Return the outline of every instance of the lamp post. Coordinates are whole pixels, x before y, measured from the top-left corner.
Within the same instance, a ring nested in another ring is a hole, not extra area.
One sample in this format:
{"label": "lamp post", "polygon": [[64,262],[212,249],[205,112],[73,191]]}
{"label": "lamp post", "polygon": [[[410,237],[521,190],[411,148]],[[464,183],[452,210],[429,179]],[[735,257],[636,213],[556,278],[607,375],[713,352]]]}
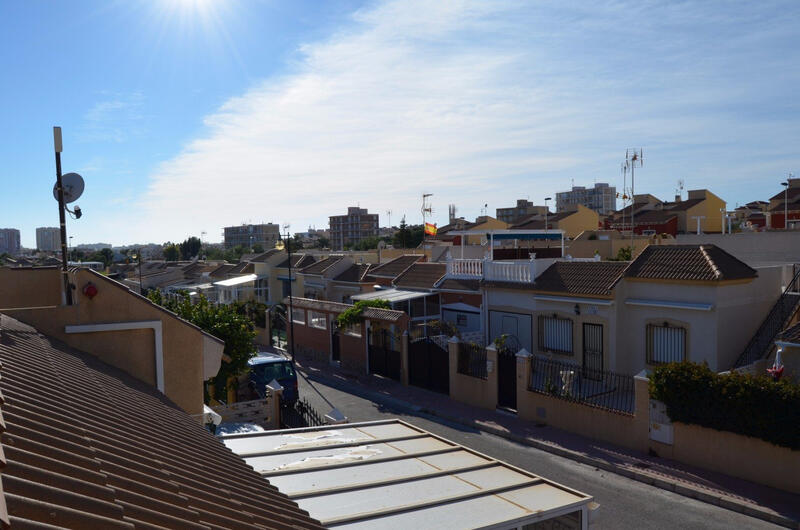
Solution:
{"label": "lamp post", "polygon": [[785,187],[784,208],[784,229],[788,231],[788,190],[789,184],[788,180],[781,183]]}
{"label": "lamp post", "polygon": [[725,232],[725,224],[726,212],[725,208],[720,208],[721,216],[721,232],[724,236]]}
{"label": "lamp post", "polygon": [[292,279],[291,247],[291,243],[290,239],[289,230],[289,224],[284,225],[285,233],[285,245],[288,256],[288,264],[289,300],[288,308],[289,308],[288,314],[289,320],[289,330],[291,338],[289,343],[291,360],[294,366],[295,358],[293,316]]}
{"label": "lamp post", "polygon": [[69,256],[72,261],[74,261],[74,258],[72,250],[72,242],[73,236],[70,235],[68,239],[69,239],[69,247],[68,245]]}
{"label": "lamp post", "polygon": [[57,196],[59,207],[60,237],[61,241],[62,273],[62,277],[65,293],[65,300],[67,306],[72,305],[72,293],[68,275],[67,236],[66,227],[64,191],[62,181],[61,159],[62,145],[62,140],[61,127],[54,127],[54,145],[56,169],[56,176]]}
{"label": "lamp post", "polygon": [[547,196],[544,200],[545,204],[545,233],[547,233],[548,227],[548,201],[552,200],[552,198]]}

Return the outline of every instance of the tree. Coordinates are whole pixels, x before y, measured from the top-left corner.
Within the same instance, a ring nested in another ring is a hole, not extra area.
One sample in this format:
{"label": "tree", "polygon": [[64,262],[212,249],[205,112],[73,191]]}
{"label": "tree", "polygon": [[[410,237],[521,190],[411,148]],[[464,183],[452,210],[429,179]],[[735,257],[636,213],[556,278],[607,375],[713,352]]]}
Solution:
{"label": "tree", "polygon": [[328,238],[324,237],[319,237],[316,243],[316,248],[329,248],[330,246],[330,242]]}
{"label": "tree", "polygon": [[263,253],[264,251],[264,246],[259,243],[257,243],[253,245],[252,250],[253,253]]}
{"label": "tree", "polygon": [[99,251],[94,253],[89,257],[89,261],[93,261],[102,262],[106,268],[113,262],[114,252],[109,248],[104,248]]}
{"label": "tree", "polygon": [[255,348],[253,341],[256,335],[253,322],[247,315],[247,310],[240,310],[239,304],[223,305],[212,304],[201,294],[196,303],[192,303],[188,294],[184,292],[176,299],[164,299],[159,290],[153,290],[147,295],[151,301],[166,308],[210,334],[224,341],[224,354],[230,358],[229,362],[222,361],[218,374],[209,381],[217,390],[216,397],[224,397],[232,377],[232,384],[236,386],[236,377],[248,370],[247,361],[254,356]]}
{"label": "tree", "polygon": [[181,259],[185,260],[189,260],[198,255],[202,247],[202,242],[199,238],[192,236],[187,239],[179,245]]}
{"label": "tree", "polygon": [[205,246],[202,251],[203,256],[208,260],[225,260],[225,254],[223,250],[217,247]]}
{"label": "tree", "polygon": [[166,261],[178,261],[180,254],[180,250],[179,246],[170,242],[164,243],[164,256]]}
{"label": "tree", "polygon": [[406,245],[410,238],[410,234],[405,220],[405,215],[401,220],[398,232],[394,236],[393,241],[393,245],[398,248],[408,248]]}

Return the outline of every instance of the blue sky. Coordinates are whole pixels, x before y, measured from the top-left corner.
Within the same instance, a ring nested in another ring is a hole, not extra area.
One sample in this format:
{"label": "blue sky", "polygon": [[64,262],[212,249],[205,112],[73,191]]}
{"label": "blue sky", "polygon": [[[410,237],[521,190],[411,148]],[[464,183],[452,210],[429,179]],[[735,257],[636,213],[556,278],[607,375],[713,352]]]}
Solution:
{"label": "blue sky", "polygon": [[420,222],[420,194],[432,192],[436,220],[443,225],[451,202],[468,218],[527,197],[536,202],[575,185],[609,182],[621,187],[620,163],[628,146],[644,148],[645,165],[637,174],[637,190],[670,199],[680,178],[688,189],[710,188],[730,205],[773,196],[788,172],[800,169],[798,2],[416,2],[338,2],[230,0],[53,1],[0,2],[0,61],[3,73],[1,142],[3,200],[0,226],[21,229],[23,246],[34,246],[34,227],[57,225],[57,210],[51,194],[54,177],[51,127],[60,124],[64,134],[63,170],[81,172],[88,186],[79,203],[85,216],[67,226],[75,244],[102,241],[116,244],[178,240],[194,235],[218,242],[223,226],[248,221],[290,223],[293,231],[327,225],[327,217],[357,204],[383,215],[391,209],[393,225],[405,214],[410,222]]}

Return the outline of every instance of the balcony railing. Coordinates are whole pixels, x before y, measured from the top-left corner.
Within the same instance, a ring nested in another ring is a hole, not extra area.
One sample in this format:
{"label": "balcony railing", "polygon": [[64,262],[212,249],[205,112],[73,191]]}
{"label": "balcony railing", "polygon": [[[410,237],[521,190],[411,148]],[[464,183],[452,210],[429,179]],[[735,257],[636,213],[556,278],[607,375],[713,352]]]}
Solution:
{"label": "balcony railing", "polygon": [[514,260],[468,259],[451,259],[447,261],[446,277],[460,279],[481,279],[487,281],[526,283],[533,282],[538,275],[543,272],[556,261],[599,261],[599,256],[591,258],[550,258]]}
{"label": "balcony railing", "polygon": [[487,261],[484,266],[484,279],[488,281],[513,282],[522,283],[529,283],[535,280],[537,265],[534,259],[529,260],[499,261]]}
{"label": "balcony railing", "polygon": [[475,278],[479,279],[483,277],[483,266],[484,260],[480,259],[459,259],[457,260],[451,260],[447,262],[447,276],[453,278],[460,278],[464,279]]}

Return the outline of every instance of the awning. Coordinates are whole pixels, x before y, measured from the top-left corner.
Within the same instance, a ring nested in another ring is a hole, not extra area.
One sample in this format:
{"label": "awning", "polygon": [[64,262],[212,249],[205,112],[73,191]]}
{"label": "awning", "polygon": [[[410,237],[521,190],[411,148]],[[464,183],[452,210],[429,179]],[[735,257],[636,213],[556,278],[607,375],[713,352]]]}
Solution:
{"label": "awning", "polygon": [[562,517],[559,528],[586,528],[592,497],[474,451],[399,420],[389,420],[247,434],[222,436],[223,443],[324,526],[339,528],[425,528],[450,529],[475,528],[515,529],[538,522]]}
{"label": "awning", "polygon": [[353,301],[368,300],[385,300],[389,302],[400,302],[430,296],[431,293],[408,291],[406,291],[393,288],[392,289],[388,289],[354,295],[350,297]]}
{"label": "awning", "polygon": [[257,279],[257,274],[248,274],[246,275],[240,276],[216,282],[213,284],[217,286],[228,287],[235,286],[251,282]]}

